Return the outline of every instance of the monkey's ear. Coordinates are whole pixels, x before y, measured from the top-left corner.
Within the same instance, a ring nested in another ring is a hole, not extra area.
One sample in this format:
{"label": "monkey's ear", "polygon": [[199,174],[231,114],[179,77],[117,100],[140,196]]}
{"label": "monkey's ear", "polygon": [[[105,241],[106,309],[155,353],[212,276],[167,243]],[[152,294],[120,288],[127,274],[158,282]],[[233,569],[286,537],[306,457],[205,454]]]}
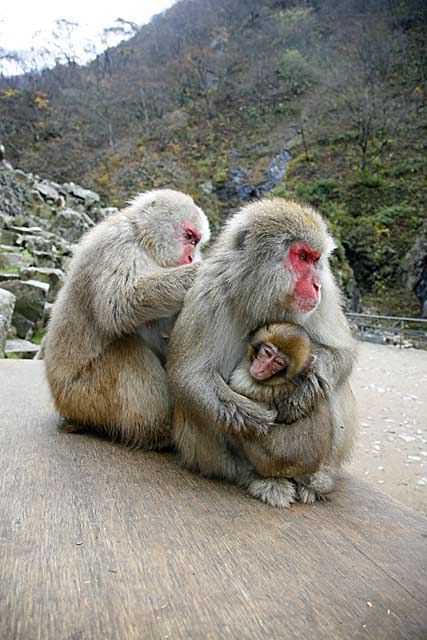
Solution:
{"label": "monkey's ear", "polygon": [[234,248],[238,250],[240,250],[244,248],[247,240],[250,234],[250,229],[246,227],[244,227],[237,232],[234,238]]}

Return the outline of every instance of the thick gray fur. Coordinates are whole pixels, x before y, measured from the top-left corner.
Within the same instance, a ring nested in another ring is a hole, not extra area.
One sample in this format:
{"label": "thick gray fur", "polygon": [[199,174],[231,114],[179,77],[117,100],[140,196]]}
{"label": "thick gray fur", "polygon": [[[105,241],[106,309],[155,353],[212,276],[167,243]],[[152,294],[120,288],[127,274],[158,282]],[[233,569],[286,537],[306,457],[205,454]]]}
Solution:
{"label": "thick gray fur", "polygon": [[[275,506],[290,506],[299,491],[299,499],[308,502],[329,492],[342,463],[351,453],[357,421],[354,403],[348,381],[355,358],[355,347],[341,304],[341,297],[329,265],[329,255],[335,246],[323,220],[313,209],[279,198],[249,204],[230,219],[215,245],[209,258],[202,264],[172,333],[168,361],[168,373],[175,402],[174,423],[175,442],[185,466],[204,475],[224,478],[242,485],[254,496]],[[268,322],[295,322],[303,326],[316,348],[317,359],[314,367],[295,387],[292,403],[296,413],[303,412],[317,388],[327,396],[332,414],[333,426],[332,444],[324,466],[315,476],[299,478],[296,484],[284,478],[260,479],[234,443],[236,434],[245,434],[253,438],[270,430],[276,416],[272,409],[236,393],[228,385],[232,373],[246,352],[250,333]],[[291,242],[304,241],[321,254],[318,269],[322,287],[320,304],[310,313],[303,313],[293,308],[292,294],[295,282],[293,274],[283,267]]]}

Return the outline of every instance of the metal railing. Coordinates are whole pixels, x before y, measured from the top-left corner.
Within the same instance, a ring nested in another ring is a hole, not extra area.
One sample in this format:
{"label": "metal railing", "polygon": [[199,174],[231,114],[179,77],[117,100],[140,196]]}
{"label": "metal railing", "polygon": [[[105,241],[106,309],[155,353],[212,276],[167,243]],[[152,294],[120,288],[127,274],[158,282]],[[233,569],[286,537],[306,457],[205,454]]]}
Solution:
{"label": "metal railing", "polygon": [[427,319],[390,316],[348,312],[346,314],[352,324],[357,326],[358,338],[368,340],[372,335],[384,338],[384,342],[392,342],[396,343],[392,338],[398,338],[399,347],[403,348],[405,338],[411,341],[414,346],[427,349]]}

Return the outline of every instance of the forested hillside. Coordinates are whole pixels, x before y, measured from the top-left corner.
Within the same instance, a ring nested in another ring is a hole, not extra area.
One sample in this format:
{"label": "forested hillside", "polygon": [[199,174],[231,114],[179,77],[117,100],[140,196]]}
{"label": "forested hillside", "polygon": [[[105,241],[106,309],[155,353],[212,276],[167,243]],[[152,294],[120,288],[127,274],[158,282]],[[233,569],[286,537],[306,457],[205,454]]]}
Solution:
{"label": "forested hillside", "polygon": [[98,191],[108,205],[120,206],[137,191],[167,185],[189,192],[208,214],[215,228],[231,210],[250,198],[273,193],[311,202],[325,215],[341,244],[336,261],[345,286],[352,280],[351,269],[362,294],[364,309],[409,315],[427,314],[427,177],[427,3],[420,0],[179,0],[173,7],[136,32],[132,38],[99,56],[87,66],[79,66],[69,51],[66,64],[12,78],[0,78],[0,140],[12,165],[61,183],[73,181]]}

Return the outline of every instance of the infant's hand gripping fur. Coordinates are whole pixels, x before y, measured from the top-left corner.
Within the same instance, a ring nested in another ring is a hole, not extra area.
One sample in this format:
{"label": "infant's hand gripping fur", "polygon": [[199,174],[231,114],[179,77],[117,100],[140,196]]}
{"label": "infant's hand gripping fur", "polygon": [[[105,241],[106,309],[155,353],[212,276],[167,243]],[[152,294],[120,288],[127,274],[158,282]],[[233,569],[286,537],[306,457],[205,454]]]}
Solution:
{"label": "infant's hand gripping fur", "polygon": [[325,393],[323,389],[320,380],[312,368],[303,376],[299,377],[293,381],[293,388],[290,394],[281,401],[280,406],[280,420],[288,424],[298,421],[311,413],[320,400],[325,397]]}

